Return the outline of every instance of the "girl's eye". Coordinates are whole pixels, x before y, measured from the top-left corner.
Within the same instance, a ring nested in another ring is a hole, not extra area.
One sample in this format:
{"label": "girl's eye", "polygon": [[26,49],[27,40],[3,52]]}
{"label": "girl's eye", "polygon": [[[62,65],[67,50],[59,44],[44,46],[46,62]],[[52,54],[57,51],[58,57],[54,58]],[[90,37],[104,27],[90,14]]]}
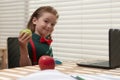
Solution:
{"label": "girl's eye", "polygon": [[55,26],[55,24],[50,24],[53,26]]}
{"label": "girl's eye", "polygon": [[48,23],[48,21],[46,20],[43,21],[46,23]]}

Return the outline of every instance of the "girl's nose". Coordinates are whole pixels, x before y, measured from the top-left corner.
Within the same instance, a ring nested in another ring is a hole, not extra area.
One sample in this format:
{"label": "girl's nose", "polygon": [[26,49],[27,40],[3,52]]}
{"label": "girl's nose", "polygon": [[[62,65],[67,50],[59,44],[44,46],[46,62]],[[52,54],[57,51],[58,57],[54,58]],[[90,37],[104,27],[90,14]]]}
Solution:
{"label": "girl's nose", "polygon": [[47,27],[49,28],[52,28],[52,25],[50,24],[49,23]]}

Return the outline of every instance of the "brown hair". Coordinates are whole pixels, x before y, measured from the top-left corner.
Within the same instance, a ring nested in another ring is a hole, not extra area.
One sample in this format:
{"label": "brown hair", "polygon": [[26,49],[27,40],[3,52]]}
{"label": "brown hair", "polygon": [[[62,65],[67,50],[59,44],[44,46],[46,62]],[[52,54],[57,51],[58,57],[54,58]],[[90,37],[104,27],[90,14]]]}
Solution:
{"label": "brown hair", "polygon": [[53,7],[49,6],[44,6],[40,7],[32,14],[30,19],[27,25],[27,28],[31,30],[33,32],[35,32],[35,26],[32,21],[34,17],[38,19],[42,14],[44,12],[48,12],[54,14],[58,19],[59,16],[57,12]]}

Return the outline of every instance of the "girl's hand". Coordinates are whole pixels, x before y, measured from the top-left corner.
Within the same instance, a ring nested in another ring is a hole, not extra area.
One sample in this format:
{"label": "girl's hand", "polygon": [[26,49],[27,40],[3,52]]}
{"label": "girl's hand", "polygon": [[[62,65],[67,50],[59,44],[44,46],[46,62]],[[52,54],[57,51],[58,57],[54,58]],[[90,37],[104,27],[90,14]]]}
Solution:
{"label": "girl's hand", "polygon": [[29,57],[27,46],[28,43],[31,37],[32,36],[27,33],[21,33],[19,36],[18,41],[19,39],[20,49],[20,62],[19,60],[20,66],[31,66],[32,65],[31,61]]}
{"label": "girl's hand", "polygon": [[31,39],[32,35],[30,35],[27,33],[21,33],[19,36],[18,40],[19,40],[20,47],[26,47],[30,39]]}
{"label": "girl's hand", "polygon": [[29,33],[25,31],[26,32],[22,32],[20,33],[18,38],[20,47],[20,62],[19,60],[20,66],[31,66],[32,65],[31,61],[29,57],[27,45],[32,36],[32,32],[31,34],[27,34]]}

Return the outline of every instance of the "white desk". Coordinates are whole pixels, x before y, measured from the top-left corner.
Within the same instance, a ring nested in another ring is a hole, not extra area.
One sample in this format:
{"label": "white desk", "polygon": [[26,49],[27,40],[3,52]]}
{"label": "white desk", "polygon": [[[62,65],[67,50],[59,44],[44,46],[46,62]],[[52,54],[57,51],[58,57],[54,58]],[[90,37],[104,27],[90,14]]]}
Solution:
{"label": "white desk", "polygon": [[[93,68],[83,67],[78,67],[75,63],[71,62],[63,62],[63,64],[62,65],[58,65],[57,64],[56,69],[66,74],[78,73],[79,74],[83,73],[86,74],[93,74],[102,73],[106,74],[119,75],[120,77],[120,68],[112,69],[108,70],[104,69]],[[22,67],[15,68],[7,69],[0,70],[0,80],[16,80],[18,78],[23,77],[30,74],[40,70],[38,65],[34,66],[30,66]]]}

